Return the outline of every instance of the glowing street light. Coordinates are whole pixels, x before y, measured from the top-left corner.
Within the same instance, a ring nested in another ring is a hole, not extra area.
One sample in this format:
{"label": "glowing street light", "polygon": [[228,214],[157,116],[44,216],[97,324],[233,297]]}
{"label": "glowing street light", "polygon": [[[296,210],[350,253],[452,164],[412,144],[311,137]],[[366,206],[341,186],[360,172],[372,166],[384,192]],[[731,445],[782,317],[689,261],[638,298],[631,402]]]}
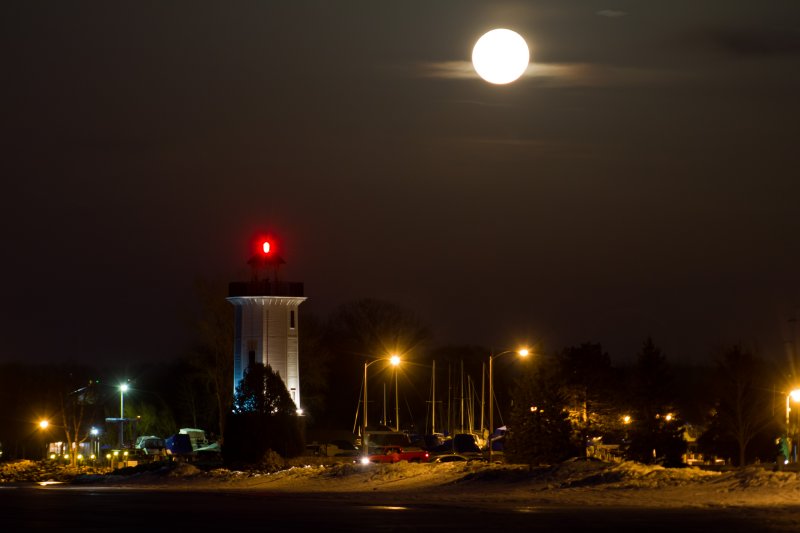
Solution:
{"label": "glowing street light", "polygon": [[47,439],[45,433],[48,428],[50,424],[48,420],[43,419],[39,421],[38,426],[42,431],[44,443],[44,458],[47,459],[48,447]]}
{"label": "glowing street light", "polygon": [[367,371],[368,367],[374,363],[381,361],[388,361],[395,367],[399,365],[401,361],[400,357],[396,355],[389,356],[364,363],[364,379],[363,398],[362,437],[362,447],[366,450],[366,431],[368,420],[367,412],[368,412],[367,406],[368,396],[367,390],[368,378],[368,373]]}
{"label": "glowing street light", "polygon": [[398,355],[393,355],[389,358],[391,363],[394,367],[395,379],[395,400],[396,398],[395,407],[395,430],[399,432],[399,399],[398,376],[398,368],[397,368],[400,363],[400,359]]}
{"label": "glowing street light", "polygon": [[124,431],[124,393],[128,391],[129,387],[127,383],[123,383],[119,385],[120,397],[120,409],[119,432],[119,446],[121,449],[123,445]]}
{"label": "glowing street light", "polygon": [[790,421],[790,413],[791,409],[790,404],[790,400],[796,402],[794,403],[800,402],[800,389],[794,389],[787,394],[786,401],[786,416],[787,432]]}
{"label": "glowing street light", "polygon": [[493,451],[492,440],[492,435],[494,431],[493,418],[493,402],[494,398],[493,385],[493,360],[505,354],[512,353],[516,353],[522,357],[526,357],[530,354],[528,349],[523,348],[518,350],[508,350],[495,355],[490,353],[489,362],[489,426],[488,449],[488,459],[491,464]]}
{"label": "glowing street light", "polygon": [[[790,414],[791,410],[790,401],[794,401],[796,403],[800,402],[800,388],[791,390],[786,397],[786,437],[790,438],[791,431],[790,422]],[[789,455],[793,456],[792,450],[790,448]],[[794,444],[792,444],[791,448],[794,448]],[[791,439],[789,442],[792,443]]]}

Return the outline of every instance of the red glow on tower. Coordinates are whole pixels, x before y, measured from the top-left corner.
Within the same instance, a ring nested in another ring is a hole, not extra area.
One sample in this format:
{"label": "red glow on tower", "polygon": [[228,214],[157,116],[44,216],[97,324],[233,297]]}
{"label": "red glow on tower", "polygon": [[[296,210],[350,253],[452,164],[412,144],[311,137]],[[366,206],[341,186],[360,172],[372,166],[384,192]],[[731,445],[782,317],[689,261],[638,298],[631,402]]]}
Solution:
{"label": "red glow on tower", "polygon": [[281,250],[280,241],[275,235],[268,233],[261,233],[253,236],[250,246],[252,251],[252,255],[248,262],[251,266],[253,270],[252,280],[256,282],[265,274],[268,281],[271,278],[273,282],[277,282],[278,278],[278,267],[286,262],[279,254]]}

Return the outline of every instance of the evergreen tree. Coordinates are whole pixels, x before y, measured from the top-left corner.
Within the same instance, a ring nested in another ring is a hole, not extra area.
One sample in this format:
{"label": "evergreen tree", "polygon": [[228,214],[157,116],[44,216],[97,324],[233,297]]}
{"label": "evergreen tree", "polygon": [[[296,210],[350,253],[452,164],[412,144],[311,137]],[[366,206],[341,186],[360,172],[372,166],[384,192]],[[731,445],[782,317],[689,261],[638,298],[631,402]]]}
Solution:
{"label": "evergreen tree", "polygon": [[629,436],[628,458],[645,463],[662,463],[668,465],[677,465],[682,463],[682,456],[688,446],[683,437],[684,427],[674,409],[675,394],[672,375],[667,359],[651,338],[646,338],[637,357],[637,361],[631,386],[632,421]]}
{"label": "evergreen tree", "polygon": [[296,407],[280,375],[271,368],[260,363],[249,366],[242,379],[236,389],[233,408],[234,413],[255,413],[264,415],[295,414]]}
{"label": "evergreen tree", "polygon": [[262,464],[276,453],[283,457],[293,457],[302,453],[304,445],[299,417],[296,414],[296,407],[280,375],[269,367],[257,363],[249,367],[242,380],[237,387],[234,399],[233,413],[228,417],[222,449],[223,457],[227,463],[239,463]]}
{"label": "evergreen tree", "polygon": [[513,390],[513,407],[504,452],[510,461],[529,465],[550,464],[563,460],[575,454],[576,449],[571,440],[572,431],[566,406],[567,401],[560,387],[555,363],[551,361],[538,361],[526,367]]}
{"label": "evergreen tree", "polygon": [[609,428],[609,420],[614,416],[609,393],[612,376],[610,358],[599,343],[584,343],[579,346],[567,348],[558,355],[558,362],[560,377],[569,407],[575,437],[585,445],[590,438],[606,432]]}

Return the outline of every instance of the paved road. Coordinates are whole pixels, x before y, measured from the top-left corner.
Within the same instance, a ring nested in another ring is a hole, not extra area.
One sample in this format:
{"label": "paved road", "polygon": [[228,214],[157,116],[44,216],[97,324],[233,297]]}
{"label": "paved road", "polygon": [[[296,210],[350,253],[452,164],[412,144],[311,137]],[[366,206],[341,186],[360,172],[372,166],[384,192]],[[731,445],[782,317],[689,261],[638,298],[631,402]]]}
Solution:
{"label": "paved road", "polygon": [[175,533],[253,531],[438,531],[542,531],[579,531],[696,532],[723,531],[727,533],[761,531],[800,531],[800,507],[773,509],[698,509],[676,510],[631,508],[521,507],[494,504],[468,505],[445,503],[429,504],[387,505],[366,495],[343,497],[241,490],[231,491],[183,491],[96,487],[47,486],[0,487],[0,532],[73,530],[147,533],[172,529]]}

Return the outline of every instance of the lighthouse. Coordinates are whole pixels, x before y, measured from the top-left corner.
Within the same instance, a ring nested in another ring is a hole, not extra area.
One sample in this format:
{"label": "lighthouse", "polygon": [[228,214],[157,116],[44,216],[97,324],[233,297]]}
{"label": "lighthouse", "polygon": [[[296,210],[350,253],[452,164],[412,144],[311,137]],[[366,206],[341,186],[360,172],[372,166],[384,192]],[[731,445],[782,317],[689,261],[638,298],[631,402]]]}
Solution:
{"label": "lighthouse", "polygon": [[299,371],[298,312],[300,304],[306,299],[303,294],[303,284],[298,282],[287,282],[280,279],[279,271],[284,262],[273,238],[258,239],[256,250],[248,262],[253,270],[250,282],[229,282],[229,295],[227,299],[235,308],[234,323],[234,391],[243,378],[248,368],[257,363],[267,365],[281,377],[296,407],[301,410]]}

